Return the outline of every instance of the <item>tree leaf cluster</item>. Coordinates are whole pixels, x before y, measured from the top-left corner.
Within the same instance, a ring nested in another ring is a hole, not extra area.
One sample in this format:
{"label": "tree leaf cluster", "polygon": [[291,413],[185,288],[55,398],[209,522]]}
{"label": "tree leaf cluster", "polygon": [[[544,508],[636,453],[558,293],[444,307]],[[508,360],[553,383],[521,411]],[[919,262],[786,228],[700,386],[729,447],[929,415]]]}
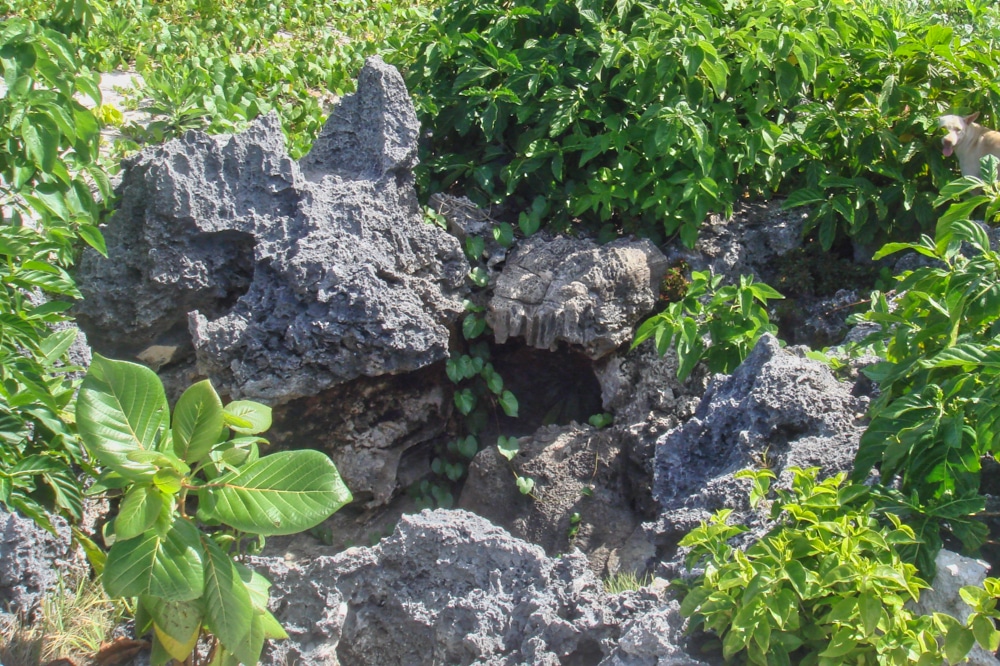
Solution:
{"label": "tree leaf cluster", "polygon": [[[986,507],[980,492],[981,458],[1000,453],[1000,389],[996,380],[1000,370],[1000,256],[991,246],[989,236],[980,224],[966,220],[967,208],[960,202],[940,218],[934,238],[924,235],[918,243],[889,243],[876,254],[877,258],[908,249],[927,258],[927,264],[900,276],[894,294],[872,293],[870,310],[859,318],[881,327],[865,341],[885,358],[863,371],[879,385],[881,393],[870,409],[871,423],[861,439],[853,477],[861,480],[875,467],[879,468],[889,508],[904,514],[922,537],[915,556],[923,571],[933,570],[932,561],[941,544],[940,527],[945,527],[973,551],[987,538],[987,527],[973,518]],[[943,196],[967,185],[965,177],[946,190]]]}

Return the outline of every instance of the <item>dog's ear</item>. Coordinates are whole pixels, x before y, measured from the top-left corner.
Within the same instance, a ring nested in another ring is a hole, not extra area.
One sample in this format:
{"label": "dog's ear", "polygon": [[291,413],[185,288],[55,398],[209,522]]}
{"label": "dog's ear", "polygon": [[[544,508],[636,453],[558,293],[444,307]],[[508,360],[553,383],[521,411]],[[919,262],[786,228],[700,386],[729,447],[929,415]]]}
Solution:
{"label": "dog's ear", "polygon": [[969,115],[964,118],[965,122],[969,124],[973,123],[979,116],[980,112],[977,111]]}

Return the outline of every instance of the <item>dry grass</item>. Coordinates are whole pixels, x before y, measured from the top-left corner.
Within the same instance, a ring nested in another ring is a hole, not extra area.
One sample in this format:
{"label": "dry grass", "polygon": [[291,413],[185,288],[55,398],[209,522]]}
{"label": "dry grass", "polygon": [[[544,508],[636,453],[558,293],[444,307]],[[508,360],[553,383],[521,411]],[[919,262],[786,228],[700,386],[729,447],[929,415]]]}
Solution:
{"label": "dry grass", "polygon": [[89,664],[104,642],[110,640],[112,632],[128,615],[128,608],[123,602],[111,600],[107,597],[100,582],[83,577],[75,581],[60,580],[59,588],[41,603],[40,621],[30,625],[22,618],[10,616],[0,620],[0,662],[5,666],[38,666],[60,658],[66,658],[79,665]]}

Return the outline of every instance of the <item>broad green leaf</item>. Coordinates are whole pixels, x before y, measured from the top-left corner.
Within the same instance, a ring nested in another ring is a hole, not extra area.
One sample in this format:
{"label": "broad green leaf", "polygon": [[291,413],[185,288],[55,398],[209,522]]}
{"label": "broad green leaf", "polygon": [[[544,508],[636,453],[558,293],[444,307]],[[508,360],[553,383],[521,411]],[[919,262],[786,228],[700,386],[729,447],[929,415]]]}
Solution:
{"label": "broad green leaf", "polygon": [[221,400],[212,386],[209,380],[203,380],[187,388],[177,401],[174,411],[172,424],[173,447],[175,454],[191,466],[197,463],[221,440],[225,427],[223,406]]}
{"label": "broad green leaf", "polygon": [[534,479],[530,477],[518,476],[516,480],[516,484],[521,494],[525,495],[529,495],[532,491],[534,489],[535,483]]}
{"label": "broad green leaf", "polygon": [[256,663],[256,660],[243,659],[243,655],[250,632],[250,625],[254,612],[247,586],[241,578],[232,559],[209,537],[203,535],[202,544],[206,554],[205,563],[205,584],[204,597],[206,626],[222,643],[226,648],[241,658],[244,663]]}
{"label": "broad green leaf", "polygon": [[472,340],[476,338],[484,332],[486,327],[486,322],[484,317],[474,314],[467,314],[463,321],[462,326],[463,337],[468,340]]}
{"label": "broad green leaf", "polygon": [[505,389],[499,398],[499,402],[504,412],[507,416],[514,417],[518,417],[518,410],[519,406],[516,398],[512,392]]}
{"label": "broad green leaf", "polygon": [[103,578],[105,588],[110,597],[117,598],[149,595],[171,601],[183,601],[196,599],[202,595],[204,587],[203,555],[198,528],[189,520],[177,517],[162,539],[156,532],[148,532],[132,539],[116,541],[109,551]]}
{"label": "broad green leaf", "polygon": [[500,454],[509,461],[513,459],[519,451],[519,439],[515,437],[499,436],[497,442],[497,447]]}
{"label": "broad green leaf", "polygon": [[473,409],[478,401],[471,389],[466,388],[455,392],[453,400],[456,407],[461,414],[468,415]]}
{"label": "broad green leaf", "polygon": [[201,629],[203,611],[201,600],[185,601],[167,601],[154,596],[143,596],[143,605],[151,616],[156,636],[164,650],[175,660],[182,662],[190,655],[198,641]]}
{"label": "broad green leaf", "polygon": [[154,470],[151,465],[128,461],[128,453],[138,449],[157,450],[165,434],[168,420],[168,408],[162,384],[154,372],[143,366],[126,362],[109,360],[95,354],[79,393],[76,410],[76,419],[81,437],[90,453],[103,465],[132,480],[150,476]]}
{"label": "broad green leaf", "polygon": [[255,435],[264,432],[270,428],[272,423],[272,411],[270,407],[253,401],[238,400],[229,403],[224,409],[224,417],[226,425],[235,432],[246,435]]}
{"label": "broad green leaf", "polygon": [[828,647],[818,654],[819,656],[833,659],[844,656],[853,650],[856,646],[857,642],[853,637],[854,629],[847,627],[836,629],[830,640]]}
{"label": "broad green leaf", "polygon": [[140,484],[130,488],[119,506],[119,510],[114,522],[115,535],[118,540],[124,541],[136,538],[152,528],[164,506],[164,499],[160,491],[156,488],[148,485]]}
{"label": "broad green leaf", "polygon": [[948,627],[944,643],[944,649],[945,655],[949,662],[953,664],[957,664],[964,660],[975,643],[975,637],[974,632],[956,621]]}
{"label": "broad green leaf", "polygon": [[225,523],[247,533],[270,535],[294,534],[315,526],[353,499],[330,458],[316,450],[284,451],[263,457],[236,473],[229,473],[213,481],[211,485],[199,491],[199,495],[208,505],[208,511]]}
{"label": "broad green leaf", "polygon": [[877,595],[871,592],[864,592],[858,597],[857,608],[865,636],[872,636],[875,632],[882,614],[882,602]]}

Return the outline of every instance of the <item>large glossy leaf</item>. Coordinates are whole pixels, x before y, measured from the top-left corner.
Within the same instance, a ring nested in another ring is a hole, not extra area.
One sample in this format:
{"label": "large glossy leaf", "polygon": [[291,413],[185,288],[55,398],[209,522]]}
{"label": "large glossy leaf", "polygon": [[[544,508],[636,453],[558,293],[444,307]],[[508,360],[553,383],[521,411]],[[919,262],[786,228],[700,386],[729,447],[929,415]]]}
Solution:
{"label": "large glossy leaf", "polygon": [[293,534],[313,527],[351,500],[352,496],[329,457],[319,451],[303,450],[277,453],[261,458],[237,473],[231,473],[217,479],[207,488],[201,491],[209,512],[218,519],[244,532],[272,535]]}
{"label": "large glossy leaf", "polygon": [[103,465],[111,468],[127,478],[135,479],[153,474],[153,466],[128,460],[128,453],[138,449],[155,450],[165,434],[168,422],[168,408],[162,384],[154,372],[143,366],[121,361],[114,361],[95,355],[78,397],[76,414],[79,431],[88,450]]}
{"label": "large glossy leaf", "polygon": [[225,426],[222,402],[208,379],[192,385],[183,393],[175,406],[172,424],[173,445],[175,454],[189,464],[194,465],[207,455],[213,446],[220,441]]}
{"label": "large glossy leaf", "polygon": [[205,583],[204,598],[206,614],[206,625],[228,650],[239,656],[244,663],[256,663],[256,657],[252,660],[243,659],[247,650],[241,648],[248,647],[254,609],[247,586],[241,578],[232,559],[209,537],[201,537],[206,556],[205,563]]}
{"label": "large glossy leaf", "polygon": [[106,591],[113,597],[133,597],[141,595],[150,595],[170,601],[184,601],[198,598],[202,595],[204,587],[203,552],[197,527],[190,520],[178,518],[163,538],[154,530],[132,539],[116,542],[109,551],[103,578]]}

